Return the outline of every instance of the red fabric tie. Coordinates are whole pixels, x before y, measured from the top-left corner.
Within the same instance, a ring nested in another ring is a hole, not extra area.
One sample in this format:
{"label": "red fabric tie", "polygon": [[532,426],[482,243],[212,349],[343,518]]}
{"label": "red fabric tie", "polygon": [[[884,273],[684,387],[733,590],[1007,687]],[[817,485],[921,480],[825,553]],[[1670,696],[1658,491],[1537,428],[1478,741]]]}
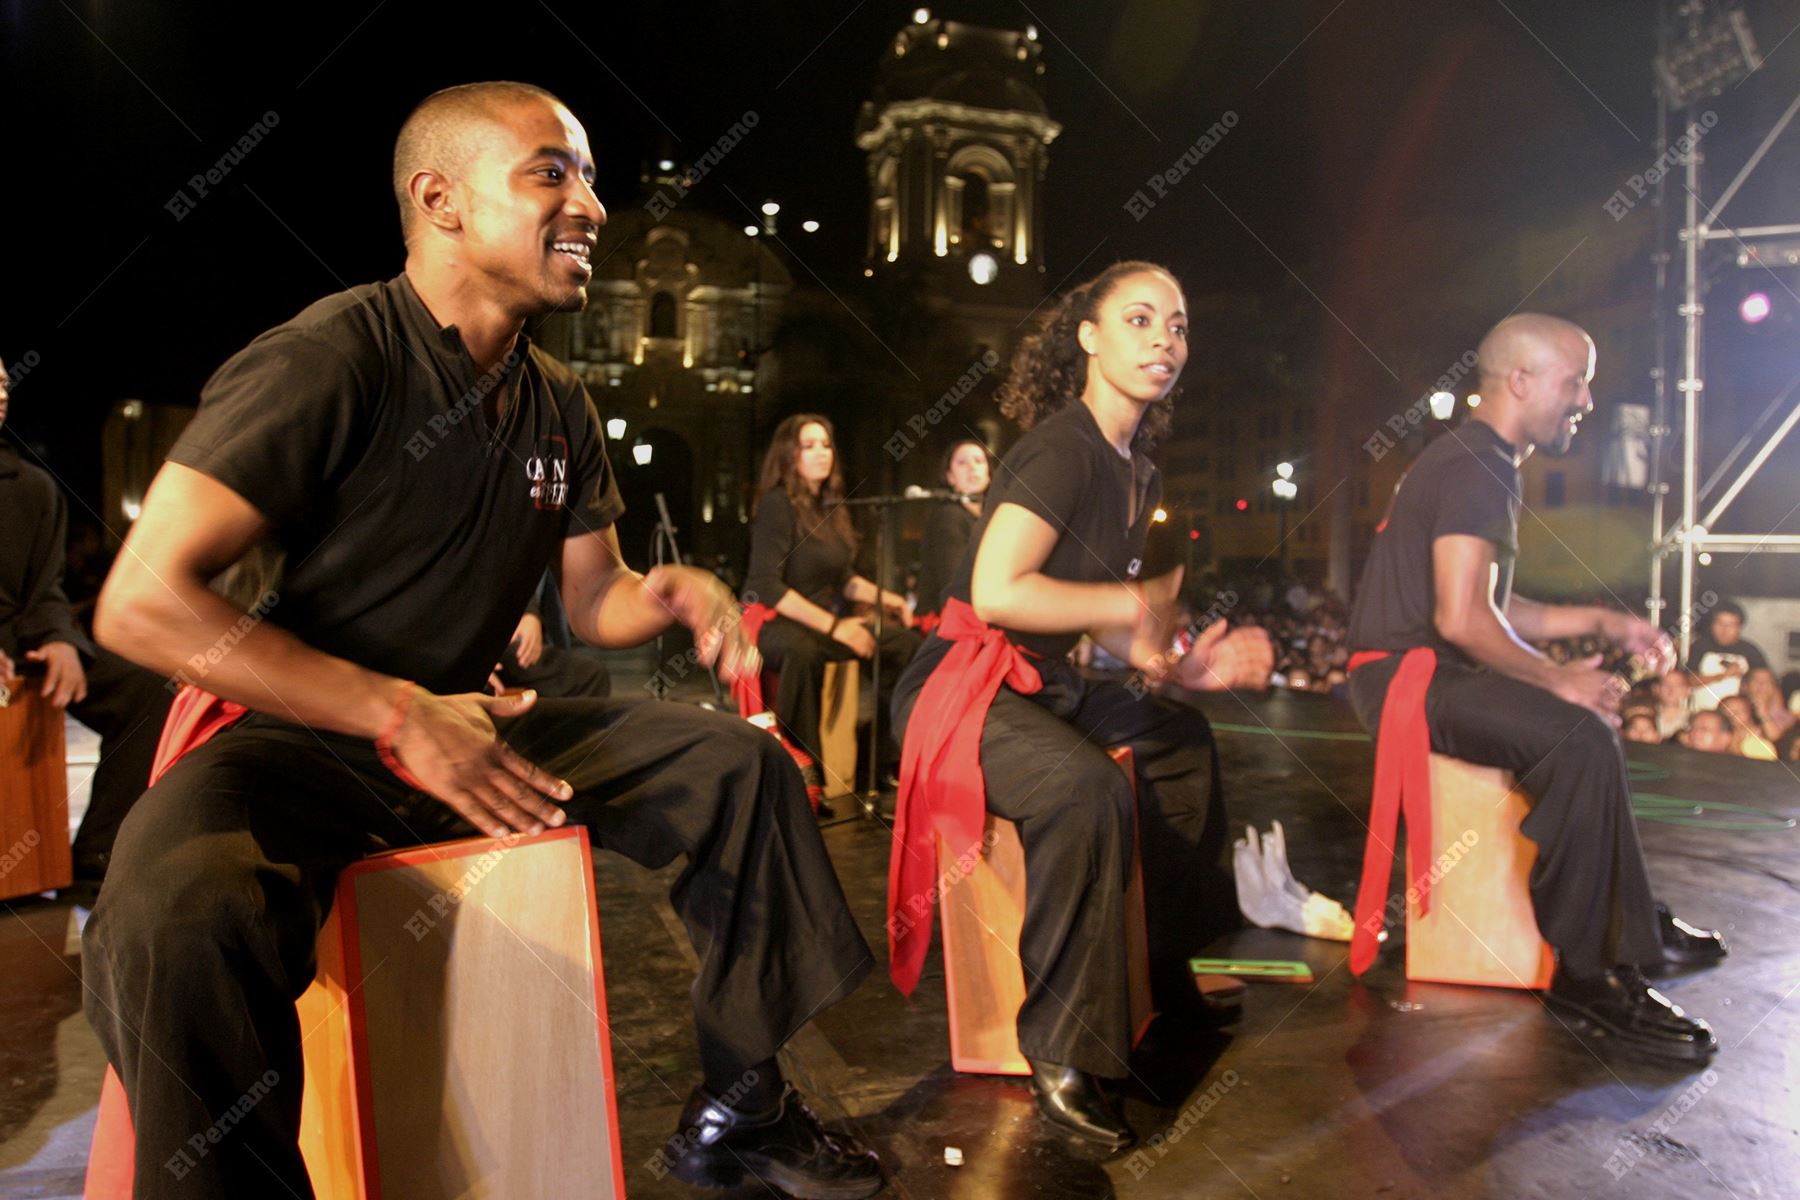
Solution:
{"label": "red fabric tie", "polygon": [[243,717],[248,710],[242,705],[224,700],[188,684],[180,690],[172,704],[159,741],[148,782],[152,786],[186,753],[199,747]]}
{"label": "red fabric tie", "polygon": [[[1420,868],[1431,856],[1430,740],[1424,701],[1437,664],[1435,651],[1428,646],[1406,650],[1386,692],[1377,732],[1374,782],[1362,873],[1356,903],[1350,962],[1352,973],[1359,976],[1373,964],[1378,952],[1399,820],[1404,811],[1407,833],[1410,888],[1416,886],[1420,913],[1429,911],[1429,874]],[[1388,657],[1386,651],[1362,651],[1350,657],[1349,671]]]}
{"label": "red fabric tie", "polygon": [[941,834],[951,847],[979,848],[985,825],[985,787],[978,752],[986,714],[1003,682],[1025,696],[1041,691],[1042,680],[1036,667],[998,630],[981,621],[967,603],[953,598],[947,601],[936,629],[936,636],[955,643],[922,687],[906,732],[890,863],[887,912],[890,941],[890,977],[902,993],[910,995],[916,987],[930,942],[929,918],[936,904],[937,862],[934,834]]}
{"label": "red fabric tie", "polygon": [[[751,716],[767,711],[763,695],[761,675],[760,671],[740,675],[732,681],[730,690],[741,714]],[[778,615],[774,609],[758,603],[746,605],[741,617],[741,630],[748,641],[753,645],[758,643],[761,629]]]}

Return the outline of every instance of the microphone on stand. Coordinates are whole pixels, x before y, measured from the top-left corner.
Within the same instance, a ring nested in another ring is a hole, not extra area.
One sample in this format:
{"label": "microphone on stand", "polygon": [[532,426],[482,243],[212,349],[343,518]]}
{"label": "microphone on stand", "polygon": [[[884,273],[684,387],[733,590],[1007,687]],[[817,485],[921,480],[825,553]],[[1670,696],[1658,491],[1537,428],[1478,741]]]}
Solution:
{"label": "microphone on stand", "polygon": [[916,485],[908,485],[903,492],[903,499],[911,501],[931,499],[969,502],[977,498],[945,488],[927,488]]}

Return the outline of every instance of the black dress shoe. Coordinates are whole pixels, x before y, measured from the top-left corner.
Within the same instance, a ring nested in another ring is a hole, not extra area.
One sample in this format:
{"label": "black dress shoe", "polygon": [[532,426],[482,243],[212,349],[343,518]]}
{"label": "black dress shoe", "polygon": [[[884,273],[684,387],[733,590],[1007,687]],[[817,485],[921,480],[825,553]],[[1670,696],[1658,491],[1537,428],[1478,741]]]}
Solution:
{"label": "black dress shoe", "polygon": [[1114,1150],[1121,1150],[1136,1142],[1136,1135],[1100,1088],[1094,1076],[1075,1068],[1048,1062],[1033,1062],[1031,1086],[1039,1111],[1049,1123],[1063,1131]]}
{"label": "black dress shoe", "polygon": [[1592,1027],[1629,1049],[1651,1057],[1701,1063],[1716,1053],[1719,1044],[1708,1022],[1687,1016],[1683,1010],[1651,986],[1636,967],[1621,966],[1596,979],[1577,979],[1559,971],[1543,998],[1551,1008]]}
{"label": "black dress shoe", "polygon": [[748,1114],[729,1108],[697,1087],[683,1112],[677,1132],[666,1144],[671,1173],[683,1181],[703,1187],[727,1188],[753,1182],[780,1189],[798,1200],[862,1200],[879,1192],[885,1184],[876,1155],[853,1140],[827,1131],[789,1083],[775,1109],[763,1114]]}
{"label": "black dress shoe", "polygon": [[1655,905],[1665,958],[1671,964],[1686,966],[1707,966],[1718,962],[1728,955],[1728,947],[1719,931],[1699,929],[1675,917],[1666,905],[1659,902]]}
{"label": "black dress shoe", "polygon": [[837,816],[836,810],[827,802],[821,798],[815,811],[816,820],[823,821],[834,820]]}

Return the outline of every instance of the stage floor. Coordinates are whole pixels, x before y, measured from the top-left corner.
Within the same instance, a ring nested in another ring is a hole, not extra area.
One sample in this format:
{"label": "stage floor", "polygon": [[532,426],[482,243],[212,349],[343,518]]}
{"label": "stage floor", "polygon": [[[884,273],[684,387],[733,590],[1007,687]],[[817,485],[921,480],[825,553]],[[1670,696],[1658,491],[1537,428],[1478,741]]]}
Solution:
{"label": "stage floor", "polygon": [[[923,1198],[1102,1197],[1655,1197],[1800,1195],[1800,1071],[1794,1039],[1800,1007],[1800,833],[1781,820],[1800,815],[1800,781],[1788,768],[1667,748],[1631,746],[1644,841],[1658,895],[1692,922],[1725,930],[1734,951],[1723,967],[1663,981],[1663,990],[1717,1028],[1723,1048],[1708,1072],[1636,1066],[1571,1033],[1529,992],[1407,984],[1397,936],[1362,984],[1350,981],[1344,945],[1251,929],[1195,952],[1308,961],[1315,985],[1251,984],[1239,1021],[1217,1029],[1155,1029],[1133,1060],[1126,1110],[1147,1145],[1105,1162],[1040,1131],[1023,1081],[959,1076],[949,1070],[942,972],[935,948],[914,1000],[903,1000],[886,981],[884,958],[866,984],[790,1042],[783,1060],[828,1120],[842,1121],[880,1150],[894,1180],[886,1195]],[[8,905],[0,937],[0,1197],[78,1197],[103,1062],[80,1012],[77,944],[66,904]],[[655,1172],[653,1158],[698,1074],[685,1000],[693,956],[664,896],[675,868],[651,874],[608,854],[599,865],[601,914],[629,1194],[639,1198],[703,1195]],[[1232,825],[1283,820],[1297,878],[1349,904],[1359,869],[1372,753],[1345,706],[1320,698],[1283,695],[1255,701],[1209,696],[1201,705],[1218,725]],[[858,919],[880,957],[888,831],[877,821],[835,824],[824,833]],[[962,1150],[963,1166],[945,1165],[949,1146]]]}

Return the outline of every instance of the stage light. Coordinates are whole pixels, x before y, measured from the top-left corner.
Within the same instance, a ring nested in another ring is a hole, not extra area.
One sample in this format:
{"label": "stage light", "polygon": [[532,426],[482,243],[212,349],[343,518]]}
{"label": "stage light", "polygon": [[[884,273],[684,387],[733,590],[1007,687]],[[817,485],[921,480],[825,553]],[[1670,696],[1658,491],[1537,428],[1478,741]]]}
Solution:
{"label": "stage light", "polygon": [[657,166],[659,170],[667,172],[673,170],[675,165],[673,161],[665,158],[658,161]]}
{"label": "stage light", "polygon": [[978,252],[970,257],[967,268],[972,281],[979,285],[986,285],[994,281],[998,274],[998,265],[993,255],[985,252]]}
{"label": "stage light", "polygon": [[1151,518],[1153,522],[1158,523],[1166,522],[1168,515],[1166,508],[1158,506],[1153,512]]}
{"label": "stage light", "polygon": [[1467,398],[1467,403],[1470,408],[1474,408],[1479,407],[1481,400],[1481,396],[1477,393],[1472,393]]}
{"label": "stage light", "polygon": [[1236,510],[1240,512],[1248,511],[1249,506],[1249,501],[1245,498],[1238,498],[1235,503]]}
{"label": "stage light", "polygon": [[809,219],[802,222],[802,228],[805,233],[816,233],[820,228],[820,222],[813,219]]}
{"label": "stage light", "polygon": [[608,439],[615,442],[623,441],[628,424],[624,418],[615,417],[607,420],[605,424],[605,431]]}
{"label": "stage light", "polygon": [[1200,532],[1195,529],[1190,529],[1189,534],[1190,541],[1198,541],[1200,537]]}
{"label": "stage light", "polygon": [[916,9],[913,15],[913,19],[914,23],[923,25],[929,22],[931,18],[930,9],[921,7]]}
{"label": "stage light", "polygon": [[654,452],[651,444],[640,439],[632,448],[632,456],[635,463],[640,466],[648,466],[652,461]]}
{"label": "stage light", "polygon": [[865,278],[872,278],[874,273],[873,268],[865,267],[863,274]]}
{"label": "stage light", "polygon": [[742,228],[744,232],[747,236],[754,237],[760,233],[760,228],[756,225],[752,224],[748,224]]}
{"label": "stage light", "polygon": [[1038,40],[1039,33],[1037,27],[1033,24],[1028,24],[1025,28],[1025,35],[1028,41],[1034,42]]}
{"label": "stage light", "polygon": [[760,210],[763,215],[772,217],[777,215],[780,211],[780,206],[778,202],[771,200],[766,200],[761,206]]}
{"label": "stage light", "polygon": [[122,509],[127,520],[135,522],[141,515],[141,503],[134,499],[127,499],[122,502]]}
{"label": "stage light", "polygon": [[1441,420],[1448,420],[1454,411],[1456,399],[1452,393],[1445,391],[1439,391],[1431,394],[1429,400],[1430,410],[1435,418]]}
{"label": "stage light", "polygon": [[1296,484],[1290,479],[1283,478],[1273,481],[1272,489],[1277,498],[1284,500],[1292,500],[1296,498],[1298,489]]}
{"label": "stage light", "polygon": [[1286,480],[1291,479],[1294,472],[1294,468],[1290,462],[1283,461],[1277,464],[1275,469],[1277,474],[1281,479]]}
{"label": "stage light", "polygon": [[1746,324],[1759,324],[1771,314],[1772,308],[1770,297],[1764,292],[1754,292],[1744,298],[1739,307],[1739,315]]}
{"label": "stage light", "polygon": [[1698,564],[1704,566],[1710,566],[1713,560],[1712,555],[1708,552],[1702,551],[1697,557]]}

